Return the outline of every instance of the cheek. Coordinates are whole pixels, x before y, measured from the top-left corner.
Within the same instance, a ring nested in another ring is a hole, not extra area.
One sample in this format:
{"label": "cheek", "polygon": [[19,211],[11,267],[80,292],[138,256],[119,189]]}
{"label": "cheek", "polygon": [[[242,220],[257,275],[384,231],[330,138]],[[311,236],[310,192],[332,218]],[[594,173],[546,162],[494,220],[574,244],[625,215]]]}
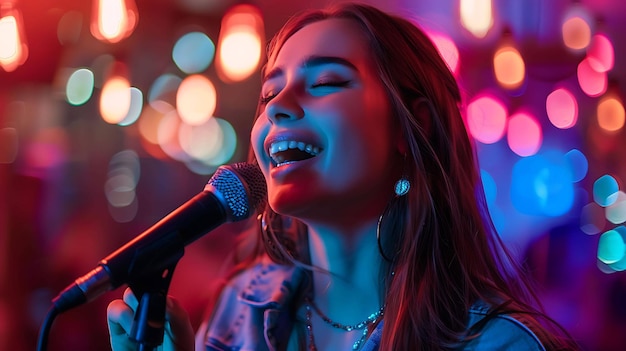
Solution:
{"label": "cheek", "polygon": [[252,128],[250,136],[250,143],[253,149],[256,158],[260,165],[263,163],[262,157],[264,153],[263,146],[264,140],[268,132],[268,128],[267,123],[263,122],[263,116],[259,116],[255,122]]}

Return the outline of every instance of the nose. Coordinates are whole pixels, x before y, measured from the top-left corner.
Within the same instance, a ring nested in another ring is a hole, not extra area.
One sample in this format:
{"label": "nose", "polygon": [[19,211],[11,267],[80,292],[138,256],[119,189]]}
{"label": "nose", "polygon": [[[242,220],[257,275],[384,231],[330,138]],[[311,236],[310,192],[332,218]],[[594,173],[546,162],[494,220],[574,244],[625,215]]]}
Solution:
{"label": "nose", "polygon": [[301,119],[304,115],[304,111],[295,92],[291,88],[285,87],[273,98],[266,104],[265,112],[270,122],[274,124],[289,121]]}

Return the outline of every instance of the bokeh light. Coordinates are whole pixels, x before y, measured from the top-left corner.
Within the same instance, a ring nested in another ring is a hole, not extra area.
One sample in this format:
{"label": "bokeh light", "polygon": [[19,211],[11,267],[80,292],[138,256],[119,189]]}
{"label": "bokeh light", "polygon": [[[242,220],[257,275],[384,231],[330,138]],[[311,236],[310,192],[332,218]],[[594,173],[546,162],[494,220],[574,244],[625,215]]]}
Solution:
{"label": "bokeh light", "polygon": [[493,9],[492,0],[461,0],[459,4],[460,8],[460,18],[462,26],[465,28],[477,38],[484,38],[493,24]]}
{"label": "bokeh light", "polygon": [[144,105],[143,100],[143,93],[139,89],[135,87],[130,87],[130,93],[131,97],[130,106],[128,112],[124,118],[118,124],[121,126],[127,126],[135,123],[140,116]]}
{"label": "bokeh light", "polygon": [[451,38],[445,34],[428,32],[430,38],[433,42],[437,48],[440,54],[448,66],[448,67],[453,74],[458,74],[459,64],[459,54],[457,46]]}
{"label": "bokeh light", "polygon": [[0,43],[0,59],[7,60],[13,57],[18,53],[19,47],[18,29],[17,27],[16,18],[13,16],[6,16],[1,18],[0,19],[0,34],[2,34],[2,40]]}
{"label": "bokeh light", "polygon": [[616,201],[610,205],[606,207],[606,219],[610,222],[614,224],[621,224],[626,222],[626,194],[622,191],[618,191]]}
{"label": "bokeh light", "polygon": [[605,232],[600,236],[597,254],[598,259],[604,263],[609,265],[617,262],[623,259],[626,254],[626,244],[623,230],[612,229]]}
{"label": "bokeh light", "polygon": [[594,70],[590,64],[588,58],[584,58],[579,64],[577,70],[577,76],[579,84],[581,88],[584,93],[591,97],[596,97],[601,95],[605,93],[607,89],[608,85],[608,80],[606,72],[599,72]]}
{"label": "bokeh light", "polygon": [[602,207],[606,207],[611,205],[616,202],[618,195],[619,190],[619,186],[617,181],[612,175],[605,174],[596,180],[593,185],[593,198],[596,203]]}
{"label": "bokeh light", "polygon": [[92,71],[86,68],[82,68],[74,71],[67,80],[66,89],[66,100],[73,105],[81,105],[87,102],[91,98],[94,88],[94,75]]}
{"label": "bokeh light", "polygon": [[490,95],[484,94],[476,97],[468,103],[467,112],[467,127],[470,133],[476,140],[486,144],[491,144],[500,140],[505,132],[507,121],[507,111],[505,106],[496,98]]}
{"label": "bokeh light", "polygon": [[224,136],[216,117],[212,117],[202,124],[198,125],[182,125],[179,131],[179,137],[182,149],[190,156],[198,160],[209,159],[218,153],[222,145]]}
{"label": "bokeh light", "polygon": [[588,161],[586,157],[580,150],[576,149],[572,149],[565,154],[565,160],[569,168],[572,175],[572,182],[578,182],[582,180],[586,177],[588,170],[589,166]]}
{"label": "bokeh light", "polygon": [[562,129],[567,129],[576,125],[578,117],[578,104],[576,98],[571,92],[564,88],[558,88],[549,94],[546,100],[546,112],[551,123],[556,127]]}
{"label": "bokeh light", "polygon": [[162,119],[164,118],[164,115],[159,111],[155,109],[148,105],[143,109],[138,122],[138,127],[141,138],[149,143],[154,145],[158,145],[158,128]]}
{"label": "bokeh light", "polygon": [[565,46],[571,50],[578,51],[584,49],[589,45],[591,38],[591,28],[589,22],[589,15],[584,8],[577,6],[573,6],[565,17],[561,28],[562,32],[562,39]]}
{"label": "bokeh light", "polygon": [[212,117],[205,123],[197,126],[181,125],[179,133],[180,144],[185,152],[194,159],[210,166],[218,166],[224,164],[232,158],[237,144],[237,138],[233,128],[228,121],[216,117]]}
{"label": "bokeh light", "polygon": [[176,95],[179,87],[183,79],[173,74],[163,74],[156,79],[151,86],[148,95],[148,102],[151,107],[162,113],[167,113],[174,109],[176,105]]}
{"label": "bokeh light", "polygon": [[14,7],[14,2],[6,2],[2,2],[0,24],[0,65],[6,72],[11,72],[24,63],[28,59],[29,51],[25,35],[24,22],[20,11]]}
{"label": "bokeh light", "polygon": [[181,83],[176,96],[176,108],[181,119],[186,123],[192,125],[199,125],[204,123],[215,113],[217,99],[216,90],[212,82],[208,78],[197,74],[186,77]]}
{"label": "bokeh light", "polygon": [[111,124],[117,124],[124,120],[129,112],[131,104],[131,93],[129,81],[125,78],[120,76],[114,76],[107,80],[102,89],[101,93],[99,109],[103,120]]}
{"label": "bokeh light", "polygon": [[592,37],[591,43],[587,50],[587,57],[589,65],[597,72],[609,72],[614,66],[614,50],[612,42],[606,35],[601,34],[597,34]]}
{"label": "bokeh light", "polygon": [[497,185],[492,175],[488,172],[482,169],[481,170],[481,177],[484,190],[486,199],[488,205],[494,204],[497,197]]}
{"label": "bokeh light", "polygon": [[40,170],[52,169],[64,164],[68,160],[69,148],[69,136],[65,129],[58,127],[51,127],[39,129],[26,146],[22,157],[25,162],[31,169]]}
{"label": "bokeh light", "polygon": [[92,16],[90,30],[93,36],[99,40],[111,43],[116,43],[126,38],[131,35],[135,28],[139,19],[136,5],[134,0],[93,0],[92,11]]}
{"label": "bokeh light", "polygon": [[210,165],[217,166],[224,164],[230,161],[233,157],[237,148],[238,143],[238,139],[234,127],[227,120],[220,118],[216,118],[219,127],[223,135],[222,140],[222,145],[216,154],[202,160],[205,163]]}
{"label": "bokeh light", "polygon": [[261,43],[257,36],[252,33],[245,30],[246,28],[237,27],[227,36],[224,37],[221,43],[220,58],[225,75],[232,81],[240,81],[248,77],[256,68],[260,59],[261,47]]}
{"label": "bokeh light", "polygon": [[597,121],[600,128],[605,131],[610,132],[616,132],[622,129],[624,126],[626,118],[625,110],[622,101],[617,96],[611,95],[602,97],[597,106]]}
{"label": "bokeh light", "polygon": [[236,82],[241,81],[247,78],[258,68],[261,58],[263,43],[265,39],[263,19],[259,9],[251,5],[245,4],[240,4],[232,7],[224,16],[222,20],[220,34],[218,44],[217,62],[216,60],[218,74],[223,81],[230,82]]}
{"label": "bokeh light", "polygon": [[524,82],[526,72],[524,60],[518,50],[512,46],[506,45],[496,51],[493,60],[493,66],[496,79],[501,86],[506,89],[518,89]]}
{"label": "bokeh light", "polygon": [[106,182],[104,188],[105,193],[109,206],[109,212],[114,220],[121,223],[129,222],[136,216],[138,209],[138,202],[136,194],[136,187],[139,181],[141,171],[141,167],[139,157],[135,151],[131,150],[124,150],[113,155],[109,163],[109,168]]}
{"label": "bokeh light", "polygon": [[[622,258],[612,263],[608,264],[608,268],[616,272],[625,271],[626,269],[626,254],[622,256]],[[617,232],[621,237],[624,242],[626,242],[626,227],[622,226],[619,226],[615,228],[614,227],[613,231]],[[619,256],[619,252],[616,250],[616,256]],[[607,273],[611,273],[613,272],[609,272]]]}
{"label": "bokeh light", "polygon": [[163,151],[171,158],[178,161],[185,162],[191,158],[182,147],[179,137],[179,130],[183,123],[175,110],[164,115],[160,121],[157,130],[157,135],[158,143]]}
{"label": "bokeh light", "polygon": [[172,51],[172,58],[174,62],[180,70],[188,74],[200,73],[209,67],[213,60],[215,53],[215,46],[212,40],[205,34],[201,32],[191,32],[185,34],[176,41]]}
{"label": "bokeh light", "polygon": [[594,202],[585,205],[581,210],[580,219],[580,227],[581,231],[589,235],[594,235],[600,233],[605,227],[605,209]]}
{"label": "bokeh light", "polygon": [[542,145],[543,137],[543,133],[541,127],[534,117],[525,112],[520,112],[511,116],[508,123],[507,140],[510,149],[518,155],[524,157],[536,154]]}
{"label": "bokeh light", "polygon": [[522,158],[516,162],[513,168],[511,182],[511,199],[514,206],[517,210],[525,214],[555,217],[563,215],[570,210],[574,202],[574,188],[570,171],[564,160],[563,156],[553,153],[540,154]]}

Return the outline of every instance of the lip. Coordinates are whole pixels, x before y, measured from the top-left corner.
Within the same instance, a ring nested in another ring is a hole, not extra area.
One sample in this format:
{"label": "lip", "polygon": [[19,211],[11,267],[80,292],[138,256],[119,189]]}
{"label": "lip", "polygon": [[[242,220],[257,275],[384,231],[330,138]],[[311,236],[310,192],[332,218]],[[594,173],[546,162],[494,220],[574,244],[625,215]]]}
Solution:
{"label": "lip", "polygon": [[282,181],[285,180],[285,177],[301,168],[306,167],[317,161],[316,160],[316,157],[296,162],[289,162],[276,167],[272,162],[269,170],[271,179]]}

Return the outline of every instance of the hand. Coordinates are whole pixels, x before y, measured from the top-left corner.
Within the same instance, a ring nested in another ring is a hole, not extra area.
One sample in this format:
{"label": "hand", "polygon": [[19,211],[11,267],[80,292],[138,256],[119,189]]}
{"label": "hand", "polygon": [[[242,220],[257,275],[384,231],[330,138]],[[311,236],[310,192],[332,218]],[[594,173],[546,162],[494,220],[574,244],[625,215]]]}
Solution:
{"label": "hand", "polygon": [[[118,299],[111,302],[108,307],[107,312],[107,318],[109,330],[111,346],[113,351],[135,351],[137,347],[136,343],[129,338],[134,318],[134,312],[138,306],[138,302],[131,290],[128,287],[123,294],[123,299]],[[169,295],[166,302],[166,311],[163,347],[158,349],[165,351],[194,351],[194,334],[188,314],[179,302]]]}

